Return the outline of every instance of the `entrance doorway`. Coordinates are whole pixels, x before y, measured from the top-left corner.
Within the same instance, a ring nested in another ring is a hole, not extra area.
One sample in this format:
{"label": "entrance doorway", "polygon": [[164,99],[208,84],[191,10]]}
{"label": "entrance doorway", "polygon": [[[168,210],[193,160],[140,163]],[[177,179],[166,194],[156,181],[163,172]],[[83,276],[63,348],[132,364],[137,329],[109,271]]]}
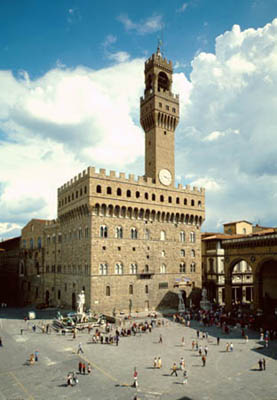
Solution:
{"label": "entrance doorway", "polygon": [[45,294],[45,302],[48,306],[49,305],[49,301],[50,295],[49,291],[47,290]]}

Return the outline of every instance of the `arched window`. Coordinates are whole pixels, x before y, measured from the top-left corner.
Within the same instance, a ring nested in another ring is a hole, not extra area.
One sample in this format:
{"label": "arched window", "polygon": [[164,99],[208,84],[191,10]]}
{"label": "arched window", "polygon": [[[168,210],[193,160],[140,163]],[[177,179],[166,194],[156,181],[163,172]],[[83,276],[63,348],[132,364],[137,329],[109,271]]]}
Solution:
{"label": "arched window", "polygon": [[30,242],[30,249],[33,249],[34,245],[33,247],[33,240],[31,237]]}
{"label": "arched window", "polygon": [[137,239],[138,237],[138,232],[136,228],[132,227],[131,230],[131,239]]}
{"label": "arched window", "polygon": [[107,238],[108,236],[108,229],[106,225],[101,225],[100,228],[100,237],[103,238]]}
{"label": "arched window", "polygon": [[191,249],[191,257],[194,258],[195,256],[195,250],[193,249]]}
{"label": "arched window", "polygon": [[187,205],[187,200],[188,199],[184,198],[184,205]]}
{"label": "arched window", "polygon": [[146,240],[150,240],[150,233],[149,229],[145,229],[145,238]]}
{"label": "arched window", "polygon": [[185,232],[183,231],[181,231],[179,235],[180,237],[180,241],[184,243],[185,241]]}
{"label": "arched window", "polygon": [[168,198],[168,202],[171,203],[172,203],[172,197],[170,195]]}
{"label": "arched window", "polygon": [[166,232],[165,231],[161,231],[160,234],[160,240],[165,240],[166,238]]}
{"label": "arched window", "polygon": [[41,239],[39,236],[38,241],[38,249],[41,249]]}
{"label": "arched window", "polygon": [[192,198],[191,202],[191,206],[194,206],[195,204],[195,202]]}
{"label": "arched window", "polygon": [[156,198],[155,194],[152,194],[152,201],[155,201],[156,199]]}
{"label": "arched window", "polygon": [[121,196],[122,192],[120,188],[118,188],[117,191],[117,196]]}
{"label": "arched window", "polygon": [[140,192],[138,191],[136,191],[136,198],[139,198],[140,196]]}
{"label": "arched window", "polygon": [[121,263],[116,263],[115,268],[115,274],[120,275],[124,274],[123,273],[123,264]]}
{"label": "arched window", "polygon": [[105,263],[100,263],[99,268],[99,274],[102,275],[107,275],[108,269],[108,265]]}
{"label": "arched window", "polygon": [[118,239],[122,239],[123,237],[123,228],[121,226],[117,226],[119,227],[116,227],[116,238]]}
{"label": "arched window", "polygon": [[128,190],[127,189],[126,196],[130,198],[131,196],[131,192],[132,191]]}
{"label": "arched window", "polygon": [[106,286],[106,296],[110,296],[111,295],[111,291],[110,286]]}
{"label": "arched window", "polygon": [[146,200],[148,200],[149,196],[147,192],[144,194]]}
{"label": "arched window", "polygon": [[168,77],[165,72],[161,71],[158,76],[158,91],[164,91],[169,90],[169,81]]}
{"label": "arched window", "polygon": [[112,188],[111,187],[107,187],[107,194],[111,195],[112,193]]}
{"label": "arched window", "polygon": [[58,294],[57,295],[59,301],[61,298],[61,290],[58,290]]}
{"label": "arched window", "polygon": [[191,263],[191,272],[196,272],[196,265],[193,261],[193,263]]}
{"label": "arched window", "polygon": [[145,265],[144,272],[149,272],[149,266],[147,265]]}
{"label": "arched window", "polygon": [[145,285],[145,293],[148,294],[149,293],[149,289],[148,285]]}
{"label": "arched window", "polygon": [[185,273],[186,271],[186,264],[184,263],[180,263],[180,267],[179,272],[181,273]]}
{"label": "arched window", "polygon": [[180,200],[178,196],[176,199],[176,204],[179,204],[180,202]]}
{"label": "arched window", "polygon": [[160,195],[160,201],[163,202],[164,202],[164,196],[162,195]]}
{"label": "arched window", "polygon": [[97,185],[96,190],[97,193],[101,193],[102,191],[101,185]]}
{"label": "arched window", "polygon": [[191,243],[195,243],[196,239],[196,237],[195,232],[190,232],[190,241]]}
{"label": "arched window", "polygon": [[198,201],[198,207],[201,207],[202,205],[201,201]]}
{"label": "arched window", "polygon": [[183,249],[181,249],[180,253],[181,257],[185,257],[185,250]]}
{"label": "arched window", "polygon": [[133,295],[133,285],[129,285],[129,294],[132,295]]}
{"label": "arched window", "polygon": [[166,273],[166,265],[164,264],[163,263],[160,267],[160,273]]}
{"label": "arched window", "polygon": [[165,257],[165,251],[163,249],[161,252],[161,256],[164,257]]}
{"label": "arched window", "polygon": [[137,264],[133,263],[131,264],[130,265],[130,274],[137,274]]}

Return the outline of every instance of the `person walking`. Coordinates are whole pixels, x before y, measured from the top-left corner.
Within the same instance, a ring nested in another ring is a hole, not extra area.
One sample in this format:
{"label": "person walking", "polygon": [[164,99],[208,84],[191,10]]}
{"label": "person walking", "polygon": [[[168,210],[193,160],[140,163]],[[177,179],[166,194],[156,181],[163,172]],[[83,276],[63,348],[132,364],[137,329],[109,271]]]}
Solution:
{"label": "person walking", "polygon": [[233,343],[231,341],[230,346],[230,351],[233,352]]}
{"label": "person walking", "polygon": [[187,384],[188,380],[188,375],[186,369],[183,373],[183,384]]}
{"label": "person walking", "polygon": [[81,352],[83,355],[84,352],[82,347],[82,343],[80,342],[78,345],[77,355],[78,354]]}
{"label": "person walking", "polygon": [[208,348],[207,344],[204,348],[205,356],[207,356],[208,352]]}
{"label": "person walking", "polygon": [[266,361],[264,357],[262,360],[263,368],[263,370],[266,370]]}
{"label": "person walking", "polygon": [[197,333],[197,339],[199,339],[200,332],[199,331],[198,329],[196,333]]}
{"label": "person walking", "polygon": [[80,361],[78,365],[79,374],[83,373],[82,372],[82,362]]}
{"label": "person walking", "polygon": [[220,337],[217,337],[217,345],[221,344],[220,343]]}
{"label": "person walking", "polygon": [[229,352],[229,345],[230,347],[229,343],[226,343],[226,352]]}
{"label": "person walking", "polygon": [[182,343],[183,348],[185,345],[185,339],[186,338],[182,337],[181,341]]}
{"label": "person walking", "polygon": [[137,388],[138,386],[138,374],[135,366],[134,371],[133,377],[134,379],[133,387]]}
{"label": "person walking", "polygon": [[159,369],[162,368],[162,361],[160,357],[158,357],[157,366]]}
{"label": "person walking", "polygon": [[163,343],[163,339],[161,334],[160,333],[159,339],[159,343],[163,344],[161,343]]}
{"label": "person walking", "polygon": [[34,354],[35,358],[35,362],[38,362],[38,351],[36,350]]}
{"label": "person walking", "polygon": [[82,365],[82,370],[84,376],[86,373],[86,366],[84,362]]}
{"label": "person walking", "polygon": [[185,370],[185,362],[183,357],[181,357],[179,365],[180,365],[180,370],[183,371]]}
{"label": "person walking", "polygon": [[153,368],[156,369],[157,367],[157,359],[155,356],[153,364]]}
{"label": "person walking", "polygon": [[88,375],[90,375],[92,371],[92,368],[90,363],[88,363],[87,367],[87,371]]}
{"label": "person walking", "polygon": [[248,335],[245,335],[245,340],[247,344],[249,339]]}
{"label": "person walking", "polygon": [[72,381],[72,376],[69,372],[67,376],[67,386],[73,386]]}
{"label": "person walking", "polygon": [[198,352],[200,357],[202,354],[202,347],[200,344]]}
{"label": "person walking", "polygon": [[263,363],[262,359],[259,359],[258,363],[259,365],[259,370],[262,371],[263,367]]}
{"label": "person walking", "polygon": [[177,366],[175,362],[174,361],[172,368],[171,367],[172,371],[170,375],[172,376],[174,373],[176,377],[177,375],[178,377],[177,372]]}
{"label": "person walking", "polygon": [[203,353],[202,358],[202,366],[205,367],[206,363],[206,357]]}
{"label": "person walking", "polygon": [[195,345],[195,341],[193,339],[192,344],[192,350],[194,350]]}

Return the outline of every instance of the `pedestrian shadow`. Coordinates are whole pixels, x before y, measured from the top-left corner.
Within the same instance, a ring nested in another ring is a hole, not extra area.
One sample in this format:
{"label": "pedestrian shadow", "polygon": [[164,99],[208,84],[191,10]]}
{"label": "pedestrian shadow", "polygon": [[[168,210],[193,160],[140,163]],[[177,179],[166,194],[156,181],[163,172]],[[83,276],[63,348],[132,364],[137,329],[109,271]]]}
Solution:
{"label": "pedestrian shadow", "polygon": [[152,367],[146,367],[146,369],[152,369],[155,370],[160,368]]}
{"label": "pedestrian shadow", "polygon": [[192,365],[192,367],[201,367],[201,365],[197,365],[199,364],[195,365]]}
{"label": "pedestrian shadow", "polygon": [[64,383],[57,386],[60,387],[67,387],[70,386],[66,384],[68,383]]}
{"label": "pedestrian shadow", "polygon": [[179,384],[183,385],[183,383],[181,382],[175,382],[177,381],[173,382],[173,384]]}
{"label": "pedestrian shadow", "polygon": [[250,371],[263,371],[258,368],[251,368]]}
{"label": "pedestrian shadow", "polygon": [[164,374],[161,376],[171,376],[171,374],[167,373],[169,374]]}

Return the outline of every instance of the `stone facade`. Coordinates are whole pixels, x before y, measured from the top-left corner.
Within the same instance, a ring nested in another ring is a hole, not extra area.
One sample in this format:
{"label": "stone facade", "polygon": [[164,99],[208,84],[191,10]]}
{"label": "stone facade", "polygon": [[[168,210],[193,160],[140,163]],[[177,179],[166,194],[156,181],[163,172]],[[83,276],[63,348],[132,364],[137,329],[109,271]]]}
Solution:
{"label": "stone facade", "polygon": [[98,311],[110,312],[151,310],[159,308],[174,307],[178,305],[178,282],[184,280],[188,283],[182,288],[184,298],[196,301],[193,295],[198,293],[201,287],[201,242],[200,227],[205,218],[205,190],[179,185],[175,188],[174,165],[174,134],[179,118],[179,98],[171,93],[172,71],[172,63],[163,58],[158,50],[145,64],[145,96],[141,100],[141,121],[145,134],[146,152],[145,175],[137,178],[113,171],[107,172],[102,168],[98,173],[92,166],[58,189],[58,203],[57,220],[38,224],[33,220],[33,225],[41,227],[43,232],[31,230],[32,221],[22,230],[22,251],[25,243],[30,247],[40,236],[43,249],[30,264],[30,269],[36,274],[36,265],[41,265],[43,273],[33,279],[35,285],[40,278],[40,285],[38,291],[31,286],[28,301],[45,302],[55,305],[75,307],[78,293],[83,289],[86,296],[86,307]]}
{"label": "stone facade", "polygon": [[19,270],[19,261],[20,241],[20,237],[16,237],[11,239],[6,240],[0,243],[0,304],[5,303],[9,306],[15,306],[20,305],[20,293]]}

